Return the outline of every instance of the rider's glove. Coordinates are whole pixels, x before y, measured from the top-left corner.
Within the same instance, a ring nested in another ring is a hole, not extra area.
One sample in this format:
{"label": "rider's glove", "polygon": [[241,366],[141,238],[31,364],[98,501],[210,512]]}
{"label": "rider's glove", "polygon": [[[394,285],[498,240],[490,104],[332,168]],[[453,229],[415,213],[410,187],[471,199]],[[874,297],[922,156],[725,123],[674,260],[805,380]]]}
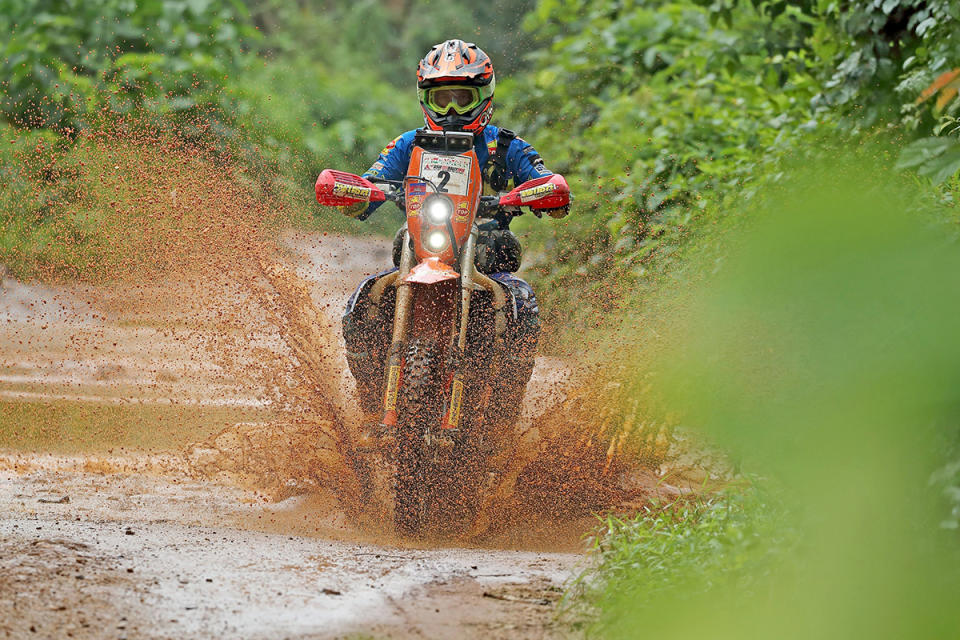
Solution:
{"label": "rider's glove", "polygon": [[539,218],[545,213],[550,216],[557,219],[562,218],[569,214],[569,205],[556,208],[534,210],[534,214]]}
{"label": "rider's glove", "polygon": [[341,208],[341,212],[345,215],[352,218],[358,218],[365,212],[370,203],[361,201],[351,205],[347,205]]}

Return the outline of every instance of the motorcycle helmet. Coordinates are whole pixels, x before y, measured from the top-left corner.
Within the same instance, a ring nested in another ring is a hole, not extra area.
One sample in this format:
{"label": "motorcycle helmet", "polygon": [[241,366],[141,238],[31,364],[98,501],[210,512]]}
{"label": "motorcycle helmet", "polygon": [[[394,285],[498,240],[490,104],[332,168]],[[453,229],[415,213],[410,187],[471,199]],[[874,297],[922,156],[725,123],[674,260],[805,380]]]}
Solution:
{"label": "motorcycle helmet", "polygon": [[434,46],[419,63],[417,75],[418,96],[427,127],[432,130],[460,130],[479,134],[489,122],[493,111],[492,99],[495,87],[495,77],[492,64],[486,53],[474,44],[457,39],[452,39]]}

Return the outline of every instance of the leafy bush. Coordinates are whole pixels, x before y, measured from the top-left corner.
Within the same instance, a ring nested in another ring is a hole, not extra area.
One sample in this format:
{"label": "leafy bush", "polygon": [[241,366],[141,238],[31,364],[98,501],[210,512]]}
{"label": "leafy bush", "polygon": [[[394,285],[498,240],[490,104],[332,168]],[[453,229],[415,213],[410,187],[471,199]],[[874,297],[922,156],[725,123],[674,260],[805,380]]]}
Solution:
{"label": "leafy bush", "polygon": [[[850,5],[822,0],[787,2],[783,0],[600,0],[586,4],[573,0],[541,0],[524,24],[544,45],[531,56],[533,71],[510,86],[514,103],[507,115],[536,144],[550,166],[569,175],[578,199],[573,214],[556,239],[521,224],[547,252],[534,270],[553,284],[549,294],[600,290],[607,299],[618,297],[611,283],[659,274],[697,229],[708,229],[719,217],[737,215],[763,181],[780,179],[779,163],[819,144],[825,134],[844,133],[849,147],[859,144],[858,136],[887,126],[898,130],[906,142],[932,128],[942,107],[950,114],[960,105],[953,85],[943,87],[939,110],[928,110],[924,90],[960,56],[959,44],[952,36],[958,26],[959,6],[949,0],[878,0]],[[919,141],[906,149],[900,164],[936,181],[948,180],[960,167],[952,138]],[[544,307],[567,307],[562,297]]]}
{"label": "leafy bush", "polygon": [[152,0],[134,3],[129,0],[109,0],[93,3],[53,0],[38,4],[27,0],[0,0],[0,30],[11,35],[0,49],[5,99],[0,107],[7,119],[23,126],[71,129],[81,125],[88,114],[105,105],[122,112],[146,101],[154,110],[180,112],[215,105],[222,78],[234,70],[243,55],[246,42],[257,40],[244,5],[239,2]]}
{"label": "leafy bush", "polygon": [[[698,428],[776,490],[780,515],[767,519],[770,508],[745,502],[743,518],[681,511],[692,523],[658,519],[613,528],[613,539],[606,542],[595,600],[602,610],[603,637],[631,637],[638,627],[659,638],[740,638],[744,635],[784,638],[851,638],[951,637],[959,628],[953,605],[960,583],[960,548],[956,534],[959,343],[953,328],[958,311],[958,255],[955,241],[941,230],[952,216],[922,194],[930,187],[867,159],[878,154],[867,148],[863,154],[843,154],[808,167],[791,167],[784,182],[764,190],[722,263],[694,259],[685,266],[699,273],[684,292],[663,291],[678,298],[660,340],[665,345],[650,368],[634,372],[633,389],[647,388],[650,377],[656,380],[657,414]],[[798,539],[785,562],[772,562],[782,539]],[[726,532],[735,540],[754,540],[757,544],[730,544]],[[743,522],[761,522],[759,529],[744,528]]]}

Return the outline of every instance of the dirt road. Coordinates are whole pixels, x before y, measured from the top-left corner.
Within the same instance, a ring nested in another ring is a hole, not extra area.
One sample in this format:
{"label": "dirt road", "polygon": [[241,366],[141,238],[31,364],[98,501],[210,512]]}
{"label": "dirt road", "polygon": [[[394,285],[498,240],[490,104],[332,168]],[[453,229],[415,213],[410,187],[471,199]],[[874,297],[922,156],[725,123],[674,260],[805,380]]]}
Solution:
{"label": "dirt road", "polygon": [[414,549],[326,539],[324,532],[348,539],[352,531],[339,515],[301,495],[264,506],[253,493],[208,482],[197,482],[169,470],[160,475],[144,469],[131,473],[108,468],[90,469],[88,460],[28,457],[36,471],[16,470],[17,458],[4,458],[0,496],[0,627],[9,637],[142,638],[302,638],[348,637],[361,632],[378,637],[550,637],[558,590],[581,558],[574,554],[497,551],[486,549]]}
{"label": "dirt road", "polygon": [[[500,490],[496,512],[486,514],[485,534],[412,547],[393,539],[360,468],[370,469],[347,445],[359,421],[335,323],[346,295],[370,266],[387,263],[387,241],[292,234],[285,239],[287,267],[266,267],[246,284],[199,281],[148,285],[122,292],[77,286],[50,288],[5,281],[0,304],[0,637],[95,638],[559,637],[570,633],[556,618],[561,588],[584,560],[582,535],[591,528],[591,513],[626,495],[597,485],[577,465],[568,477],[551,459],[536,466],[551,428],[539,418],[563,399],[569,373],[564,362],[539,360],[518,428],[526,451]],[[631,496],[677,490],[635,470],[629,478]]]}

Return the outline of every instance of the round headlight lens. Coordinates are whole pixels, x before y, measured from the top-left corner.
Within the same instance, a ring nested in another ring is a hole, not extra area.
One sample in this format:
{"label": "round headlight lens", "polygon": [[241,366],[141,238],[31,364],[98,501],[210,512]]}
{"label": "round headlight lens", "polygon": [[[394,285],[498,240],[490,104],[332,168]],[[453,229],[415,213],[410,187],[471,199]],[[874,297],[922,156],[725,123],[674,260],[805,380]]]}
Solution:
{"label": "round headlight lens", "polygon": [[426,238],[426,245],[429,250],[435,253],[442,251],[446,246],[448,241],[447,238],[447,234],[441,231],[433,231],[428,234]]}
{"label": "round headlight lens", "polygon": [[428,199],[424,206],[426,216],[431,223],[436,224],[442,224],[451,218],[453,211],[453,204],[449,199],[442,197],[436,196]]}

